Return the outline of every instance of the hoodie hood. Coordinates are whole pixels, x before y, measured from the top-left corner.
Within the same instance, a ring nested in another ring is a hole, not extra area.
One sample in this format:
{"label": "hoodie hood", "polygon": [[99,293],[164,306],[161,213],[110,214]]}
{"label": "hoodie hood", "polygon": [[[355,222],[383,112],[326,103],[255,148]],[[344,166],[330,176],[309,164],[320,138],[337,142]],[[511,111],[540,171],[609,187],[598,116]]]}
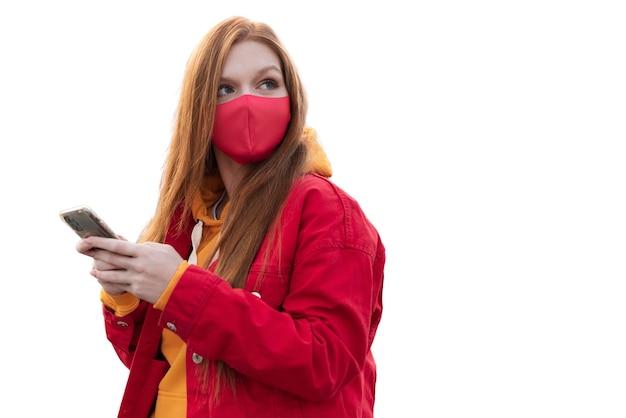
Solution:
{"label": "hoodie hood", "polygon": [[332,176],[332,170],[331,165],[321,145],[317,139],[317,132],[312,128],[306,127],[303,132],[302,138],[308,149],[308,156],[306,166],[306,171],[309,173],[315,173],[328,178]]}

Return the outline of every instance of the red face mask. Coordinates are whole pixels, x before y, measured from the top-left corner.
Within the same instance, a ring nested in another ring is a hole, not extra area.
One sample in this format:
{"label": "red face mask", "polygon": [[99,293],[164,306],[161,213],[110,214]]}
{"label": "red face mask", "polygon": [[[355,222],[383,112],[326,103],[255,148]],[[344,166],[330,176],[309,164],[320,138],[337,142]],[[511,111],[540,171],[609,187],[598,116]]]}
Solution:
{"label": "red face mask", "polygon": [[215,146],[239,164],[246,164],[261,161],[269,157],[282,140],[286,132],[290,119],[290,102],[288,96],[277,98],[270,98],[251,95],[244,95],[225,103],[217,105],[213,130],[212,141]]}

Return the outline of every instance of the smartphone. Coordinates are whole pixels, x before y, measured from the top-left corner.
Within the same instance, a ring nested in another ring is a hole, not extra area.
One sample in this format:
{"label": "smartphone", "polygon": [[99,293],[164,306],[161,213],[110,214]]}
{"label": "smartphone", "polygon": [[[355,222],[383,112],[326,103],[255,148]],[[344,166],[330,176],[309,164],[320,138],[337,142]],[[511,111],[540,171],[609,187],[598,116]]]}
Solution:
{"label": "smartphone", "polygon": [[60,212],[60,216],[63,222],[67,224],[79,237],[84,238],[91,236],[97,236],[111,238],[119,238],[113,231],[89,206],[82,205],[76,207],[65,209]]}

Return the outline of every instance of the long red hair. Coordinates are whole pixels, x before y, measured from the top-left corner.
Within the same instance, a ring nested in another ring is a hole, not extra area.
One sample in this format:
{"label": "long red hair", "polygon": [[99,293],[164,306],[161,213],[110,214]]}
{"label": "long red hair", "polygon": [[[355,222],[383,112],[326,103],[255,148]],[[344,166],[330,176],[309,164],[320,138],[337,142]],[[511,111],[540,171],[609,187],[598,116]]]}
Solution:
{"label": "long red hair", "polygon": [[[173,133],[160,186],[160,192],[155,214],[142,233],[141,241],[162,241],[176,209],[183,205],[183,220],[189,216],[194,195],[201,189],[204,175],[218,175],[210,139],[212,134],[218,90],[224,62],[233,44],[245,40],[256,41],[268,46],[279,58],[287,91],[290,99],[291,119],[284,139],[268,159],[249,165],[247,173],[235,194],[230,197],[230,206],[215,251],[220,250],[216,273],[234,287],[239,288],[244,286],[250,266],[271,226],[278,214],[295,179],[303,173],[306,156],[306,146],[301,139],[307,112],[307,101],[305,92],[294,63],[274,32],[268,25],[241,17],[232,17],[221,22],[208,32],[194,50],[188,62],[182,84]],[[220,377],[226,375],[234,389],[234,373],[224,363],[218,363],[218,391]]]}

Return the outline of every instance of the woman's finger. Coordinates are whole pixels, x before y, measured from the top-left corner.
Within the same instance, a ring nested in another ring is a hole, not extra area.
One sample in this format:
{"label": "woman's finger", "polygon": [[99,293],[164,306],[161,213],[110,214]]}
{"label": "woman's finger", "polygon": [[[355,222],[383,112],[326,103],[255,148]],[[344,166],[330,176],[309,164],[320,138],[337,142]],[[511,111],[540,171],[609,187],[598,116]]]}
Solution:
{"label": "woman's finger", "polygon": [[93,236],[83,240],[85,246],[91,246],[91,248],[97,248],[128,257],[134,257],[137,255],[138,247],[141,245],[120,239],[106,238]]}

